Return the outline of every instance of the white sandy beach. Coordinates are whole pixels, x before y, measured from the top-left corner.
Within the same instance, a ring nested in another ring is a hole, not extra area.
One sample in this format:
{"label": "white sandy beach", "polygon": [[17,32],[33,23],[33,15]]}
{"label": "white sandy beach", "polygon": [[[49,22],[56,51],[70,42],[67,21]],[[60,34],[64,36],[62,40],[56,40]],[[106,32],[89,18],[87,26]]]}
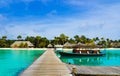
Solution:
{"label": "white sandy beach", "polygon": [[9,49],[16,50],[47,50],[47,48],[0,48],[0,50],[5,50]]}
{"label": "white sandy beach", "polygon": [[[0,50],[8,50],[6,49],[11,50],[47,50],[49,48],[0,48]],[[120,48],[100,48],[99,50],[120,50]],[[64,48],[61,50],[68,51],[72,51],[74,49],[70,48]],[[97,47],[96,49],[92,49],[94,50],[98,50],[98,49]],[[55,48],[50,48],[53,49]],[[81,49],[84,50],[86,49]]]}

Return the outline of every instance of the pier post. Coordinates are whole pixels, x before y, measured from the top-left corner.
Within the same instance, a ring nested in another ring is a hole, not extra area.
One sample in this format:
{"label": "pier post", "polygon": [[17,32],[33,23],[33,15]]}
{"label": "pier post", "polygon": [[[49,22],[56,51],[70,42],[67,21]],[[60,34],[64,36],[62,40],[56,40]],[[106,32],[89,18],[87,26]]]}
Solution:
{"label": "pier post", "polygon": [[77,72],[76,68],[77,67],[73,66],[72,71],[73,76],[76,76]]}

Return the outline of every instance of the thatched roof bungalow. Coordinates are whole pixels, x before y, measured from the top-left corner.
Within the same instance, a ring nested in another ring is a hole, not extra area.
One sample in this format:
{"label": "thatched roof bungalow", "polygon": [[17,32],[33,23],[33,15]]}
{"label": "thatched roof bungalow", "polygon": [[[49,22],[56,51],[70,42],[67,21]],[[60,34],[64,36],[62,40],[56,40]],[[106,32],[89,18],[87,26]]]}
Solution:
{"label": "thatched roof bungalow", "polygon": [[10,45],[11,48],[15,48],[26,47],[24,48],[28,47],[26,48],[31,48],[35,46],[29,41],[15,41],[14,43]]}
{"label": "thatched roof bungalow", "polygon": [[55,48],[63,48],[63,45],[54,45]]}
{"label": "thatched roof bungalow", "polygon": [[77,44],[72,44],[68,42],[67,42],[62,46],[66,48],[67,46],[67,48],[71,48],[75,45]]}
{"label": "thatched roof bungalow", "polygon": [[46,47],[51,48],[54,46],[52,44],[47,44],[49,45]]}

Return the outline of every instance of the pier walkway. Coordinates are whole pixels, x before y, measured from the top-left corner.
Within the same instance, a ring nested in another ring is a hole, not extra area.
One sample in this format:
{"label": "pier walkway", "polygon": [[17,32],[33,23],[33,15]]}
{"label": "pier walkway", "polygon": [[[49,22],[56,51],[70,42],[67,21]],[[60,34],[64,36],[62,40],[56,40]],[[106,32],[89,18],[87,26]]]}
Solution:
{"label": "pier walkway", "polygon": [[34,63],[30,66],[24,71],[19,75],[21,76],[73,76],[69,73],[72,73],[70,71],[65,64],[61,62],[61,61],[56,55],[52,49],[48,49],[45,53],[38,58],[35,62],[32,62]]}
{"label": "pier walkway", "polygon": [[99,66],[82,66],[74,65],[66,64],[66,65],[69,69],[70,70],[72,71],[72,67],[76,68],[76,74],[78,74],[80,76],[120,76],[120,67],[118,66],[110,66],[112,67],[102,66],[103,67]]}

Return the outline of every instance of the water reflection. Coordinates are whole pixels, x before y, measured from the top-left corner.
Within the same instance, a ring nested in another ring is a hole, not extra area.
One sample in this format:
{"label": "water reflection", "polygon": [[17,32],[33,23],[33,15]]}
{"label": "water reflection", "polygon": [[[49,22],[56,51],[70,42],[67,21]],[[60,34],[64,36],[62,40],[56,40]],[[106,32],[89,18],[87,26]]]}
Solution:
{"label": "water reflection", "polygon": [[79,65],[93,66],[120,66],[120,50],[115,51],[117,50],[108,50],[110,51],[106,51],[106,55],[104,56],[99,56],[95,57],[97,56],[92,57],[94,56],[90,57],[91,56],[87,57],[74,57],[70,56],[72,57],[61,56],[60,58],[63,62],[68,63]]}
{"label": "water reflection", "polygon": [[72,64],[83,65],[89,65],[87,64],[91,65],[95,65],[93,66],[98,65],[99,65],[103,63],[100,57],[62,57],[64,56],[60,57],[62,60],[64,62]]}

